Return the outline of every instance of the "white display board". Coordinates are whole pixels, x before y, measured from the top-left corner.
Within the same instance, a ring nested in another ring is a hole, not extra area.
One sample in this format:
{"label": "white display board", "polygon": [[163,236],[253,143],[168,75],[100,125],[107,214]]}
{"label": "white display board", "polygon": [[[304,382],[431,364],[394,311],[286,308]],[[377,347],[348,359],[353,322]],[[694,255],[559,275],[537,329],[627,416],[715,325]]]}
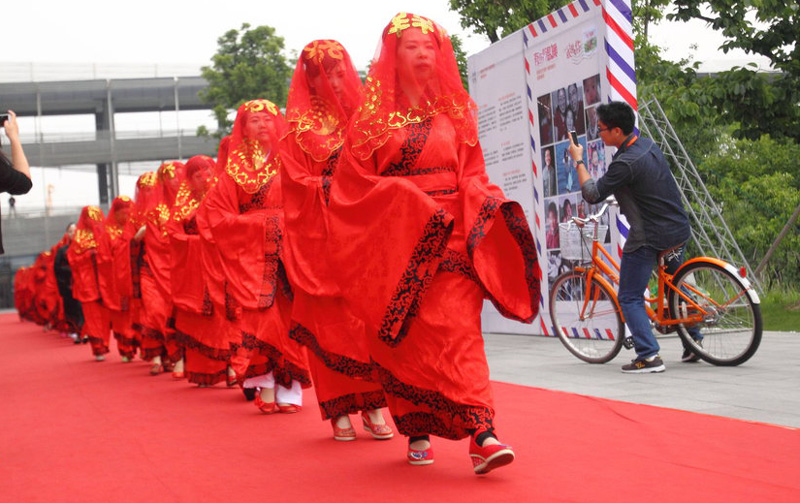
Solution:
{"label": "white display board", "polygon": [[[600,103],[620,99],[628,102],[635,108],[635,74],[633,70],[633,47],[630,35],[630,5],[622,1],[591,1],[577,0],[469,58],[470,93],[478,106],[480,137],[490,180],[504,190],[506,197],[521,203],[534,235],[543,276],[540,316],[531,326],[503,318],[487,301],[482,315],[483,331],[488,332],[552,335],[547,294],[551,280],[575,263],[562,258],[558,224],[569,220],[571,216],[583,216],[596,210],[582,200],[576,171],[568,152],[567,132],[574,129],[585,149],[587,168],[596,179],[603,175],[614,151],[605,147],[599,137],[596,108]],[[604,246],[618,259],[621,251],[619,225],[615,213],[607,216],[612,223]]]}

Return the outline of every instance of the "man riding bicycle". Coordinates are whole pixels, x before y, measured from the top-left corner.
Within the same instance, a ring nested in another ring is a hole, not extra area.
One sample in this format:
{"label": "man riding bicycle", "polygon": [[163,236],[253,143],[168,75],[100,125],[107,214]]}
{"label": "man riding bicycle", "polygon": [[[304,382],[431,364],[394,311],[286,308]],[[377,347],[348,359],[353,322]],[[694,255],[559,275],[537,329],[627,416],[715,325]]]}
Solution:
{"label": "man riding bicycle", "polygon": [[[583,146],[575,143],[570,135],[570,153],[575,163],[583,197],[590,204],[598,203],[613,194],[630,226],[621,259],[618,298],[627,326],[631,332],[637,358],[621,368],[623,373],[643,373],[664,372],[665,366],[659,355],[660,347],[652,331],[645,306],[644,292],[647,287],[660,253],[666,252],[665,263],[669,274],[674,273],[683,261],[684,245],[692,234],[687,215],[682,206],[680,191],[661,150],[652,140],[634,135],[635,115],[631,107],[621,101],[600,105],[597,109],[599,135],[605,145],[618,148],[606,173],[598,180],[594,180],[588,172],[583,159]],[[699,359],[684,343],[683,362],[695,362]],[[691,334],[698,342],[701,338],[698,330]]]}

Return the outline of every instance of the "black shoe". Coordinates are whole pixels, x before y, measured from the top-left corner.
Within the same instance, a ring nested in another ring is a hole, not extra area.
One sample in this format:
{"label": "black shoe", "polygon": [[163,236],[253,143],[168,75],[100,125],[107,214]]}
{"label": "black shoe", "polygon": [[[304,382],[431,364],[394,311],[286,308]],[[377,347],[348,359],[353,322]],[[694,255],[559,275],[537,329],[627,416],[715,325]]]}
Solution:
{"label": "black shoe", "polygon": [[[681,361],[685,363],[690,363],[699,362],[700,358],[692,349],[685,347],[681,359]],[[696,344],[702,347],[702,341],[695,341]]]}
{"label": "black shoe", "polygon": [[89,338],[88,337],[84,337],[82,340],[82,343],[85,344],[89,342]]}
{"label": "black shoe", "polygon": [[659,373],[665,371],[665,366],[661,358],[657,355],[649,359],[639,359],[633,360],[629,365],[624,365],[621,369],[623,373]]}
{"label": "black shoe", "polygon": [[256,394],[256,388],[242,388],[243,393],[247,401],[251,401],[255,400]]}

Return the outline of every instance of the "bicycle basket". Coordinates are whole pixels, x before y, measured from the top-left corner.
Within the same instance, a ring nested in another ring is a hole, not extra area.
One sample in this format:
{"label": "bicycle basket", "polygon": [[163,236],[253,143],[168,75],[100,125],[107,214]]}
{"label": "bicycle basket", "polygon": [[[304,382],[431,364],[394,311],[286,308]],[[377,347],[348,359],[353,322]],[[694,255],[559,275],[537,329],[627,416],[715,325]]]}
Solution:
{"label": "bicycle basket", "polygon": [[[585,262],[591,261],[591,250],[593,238],[594,225],[588,224],[582,228],[580,228],[572,222],[559,223],[559,238],[561,249],[561,255],[563,260],[577,260]],[[601,243],[604,242],[608,231],[608,225],[598,224],[598,238]]]}

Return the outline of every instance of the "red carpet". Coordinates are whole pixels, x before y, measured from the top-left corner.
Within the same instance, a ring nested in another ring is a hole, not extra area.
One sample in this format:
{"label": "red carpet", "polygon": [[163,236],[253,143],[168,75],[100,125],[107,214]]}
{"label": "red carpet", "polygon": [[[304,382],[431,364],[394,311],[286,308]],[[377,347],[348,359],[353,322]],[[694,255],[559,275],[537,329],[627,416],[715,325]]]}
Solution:
{"label": "red carpet", "polygon": [[466,443],[434,440],[436,464],[426,467],[412,467],[404,462],[405,444],[401,438],[379,443],[359,433],[357,442],[333,442],[329,425],[320,421],[312,391],[306,395],[306,408],[301,414],[263,416],[236,391],[219,386],[202,390],[167,376],[150,377],[146,363],[121,364],[116,354],[103,363],[94,362],[87,345],[78,346],[29,323],[20,323],[15,315],[0,315],[0,502],[128,502],[371,501],[377,503],[396,501],[483,501],[592,502],[636,500],[651,502],[800,502],[800,430],[512,385],[495,383],[500,437],[515,447],[517,462],[481,478],[472,474]]}

